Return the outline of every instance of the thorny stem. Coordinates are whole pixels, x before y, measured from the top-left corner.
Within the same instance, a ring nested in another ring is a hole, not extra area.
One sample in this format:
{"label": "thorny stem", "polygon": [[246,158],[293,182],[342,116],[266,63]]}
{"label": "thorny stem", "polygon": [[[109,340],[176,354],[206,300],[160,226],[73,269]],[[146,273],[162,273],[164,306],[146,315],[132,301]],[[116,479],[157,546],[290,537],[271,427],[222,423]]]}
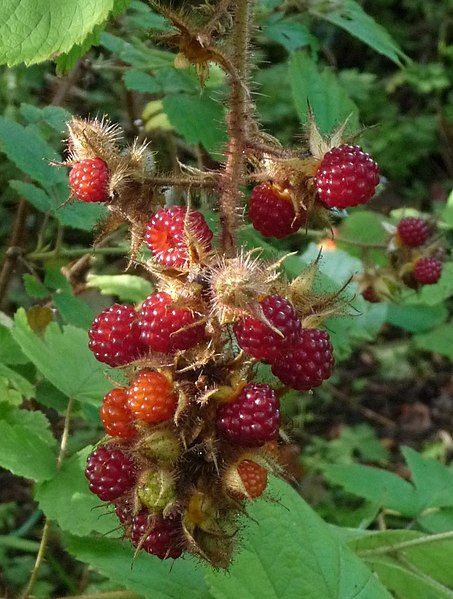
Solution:
{"label": "thorny stem", "polygon": [[217,25],[231,4],[233,0],[220,0],[216,9],[212,16],[208,22],[203,28],[203,34],[210,36]]}
{"label": "thorny stem", "polygon": [[250,101],[250,94],[247,86],[249,38],[250,34],[250,8],[253,0],[237,0],[235,8],[232,39],[233,49],[232,60],[238,77],[230,77],[231,92],[229,102],[229,111],[227,119],[227,125],[229,140],[227,151],[227,159],[221,182],[222,190],[219,202],[221,229],[221,248],[226,255],[231,255],[234,250],[238,216],[237,212],[241,196],[240,186],[244,175],[245,165],[245,154],[249,115],[246,113],[251,110]]}
{"label": "thorny stem", "polygon": [[[29,581],[20,599],[27,599],[30,595],[36,582],[45,554],[50,531],[50,520],[46,518],[43,529],[37,557],[31,573]],[[59,451],[56,465],[57,471],[61,468],[66,452],[69,433],[69,429],[74,400],[71,396],[68,402],[65,416],[63,432],[61,438]]]}

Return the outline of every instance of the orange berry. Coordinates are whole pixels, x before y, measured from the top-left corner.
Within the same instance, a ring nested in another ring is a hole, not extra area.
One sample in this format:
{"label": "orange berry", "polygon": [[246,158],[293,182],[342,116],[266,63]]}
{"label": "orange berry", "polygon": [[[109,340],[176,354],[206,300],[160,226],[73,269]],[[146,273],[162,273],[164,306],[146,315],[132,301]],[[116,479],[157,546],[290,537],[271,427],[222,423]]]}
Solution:
{"label": "orange berry", "polygon": [[250,499],[254,499],[262,495],[267,485],[267,470],[255,462],[248,460],[242,460],[237,466],[237,471],[248,494]]}
{"label": "orange berry", "polygon": [[174,392],[172,384],[163,374],[155,371],[142,371],[134,380],[128,391],[128,407],[136,418],[151,424],[156,424],[172,418],[176,409],[177,401],[177,396]]}

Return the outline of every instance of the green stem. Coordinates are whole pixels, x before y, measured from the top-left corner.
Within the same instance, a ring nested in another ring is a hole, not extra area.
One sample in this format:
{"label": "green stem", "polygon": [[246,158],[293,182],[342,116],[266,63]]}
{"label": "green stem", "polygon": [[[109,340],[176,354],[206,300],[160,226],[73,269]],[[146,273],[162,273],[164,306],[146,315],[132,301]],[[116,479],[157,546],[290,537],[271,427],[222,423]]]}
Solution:
{"label": "green stem", "polygon": [[72,249],[64,248],[41,252],[32,252],[25,257],[30,260],[44,260],[61,257],[78,257],[91,254],[92,255],[125,255],[128,253],[128,249],[124,247],[101,247],[97,248],[78,248]]}
{"label": "green stem", "polygon": [[425,536],[402,542],[391,545],[387,545],[372,549],[357,552],[360,557],[365,557],[381,555],[389,553],[393,553],[410,548],[435,542],[453,539],[453,531],[448,531],[448,532]]}
{"label": "green stem", "polygon": [[[50,520],[46,518],[43,529],[37,556],[30,577],[29,581],[20,599],[27,599],[31,594],[38,577],[39,573],[45,554],[50,531]],[[73,398],[69,398],[65,416],[63,432],[61,438],[59,451],[56,465],[58,471],[61,468],[66,452],[69,433],[69,429],[74,400]]]}

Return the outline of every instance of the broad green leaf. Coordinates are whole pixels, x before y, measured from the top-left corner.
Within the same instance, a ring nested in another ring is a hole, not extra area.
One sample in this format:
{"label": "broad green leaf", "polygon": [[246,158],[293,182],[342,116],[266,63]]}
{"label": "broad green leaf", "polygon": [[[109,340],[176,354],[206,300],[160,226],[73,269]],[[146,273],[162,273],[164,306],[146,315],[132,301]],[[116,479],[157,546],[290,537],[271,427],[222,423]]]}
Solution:
{"label": "broad green leaf", "polygon": [[118,521],[113,512],[112,508],[107,504],[103,504],[89,489],[88,483],[84,475],[87,457],[93,447],[86,447],[81,451],[65,460],[62,467],[52,479],[44,482],[38,486],[35,497],[46,516],[57,522],[61,529],[77,536],[85,536],[94,531],[105,534],[115,529],[118,525]]}
{"label": "broad green leaf", "polygon": [[280,496],[279,504],[257,501],[249,509],[252,520],[247,522],[247,528],[244,534],[244,545],[228,572],[207,571],[206,577],[212,593],[216,599],[230,599],[237,596],[243,599],[254,599],[258,597],[269,599],[300,599],[382,599],[390,597],[378,580],[292,488],[282,481],[273,481],[272,491]]}
{"label": "broad green leaf", "polygon": [[74,202],[63,205],[69,197],[69,191],[66,180],[54,188],[50,195],[43,190],[33,184],[15,180],[9,182],[11,187],[21,196],[27,199],[34,207],[43,212],[49,213],[59,220],[62,224],[73,228],[91,231],[99,221],[106,217],[107,213],[105,206],[99,203],[90,203]]}
{"label": "broad green leaf", "polygon": [[332,483],[339,485],[349,492],[373,502],[378,502],[383,506],[407,516],[416,516],[420,511],[420,502],[415,489],[412,485],[395,474],[388,471],[358,464],[350,464],[348,465],[327,465],[323,471],[327,479]]}
{"label": "broad green leaf", "polygon": [[407,303],[414,304],[435,305],[453,296],[453,262],[445,262],[443,266],[441,277],[437,283],[433,285],[426,285],[422,287],[420,291],[416,294],[412,292],[407,292]]}
{"label": "broad green leaf", "polygon": [[[13,369],[9,368],[4,364],[0,363],[0,378],[5,380],[20,394],[22,398],[30,399],[34,393],[34,386],[24,377]],[[0,396],[0,401],[2,400]]]}
{"label": "broad green leaf", "polygon": [[85,302],[70,293],[64,292],[53,294],[53,301],[61,316],[64,322],[87,330],[93,321],[94,315],[91,309]]}
{"label": "broad green leaf", "polygon": [[453,360],[453,345],[452,341],[453,337],[453,320],[448,323],[440,326],[428,332],[420,334],[414,336],[415,345],[420,349],[443,355]]}
{"label": "broad green leaf", "polygon": [[401,58],[407,58],[388,32],[369,15],[363,9],[355,0],[344,0],[338,7],[332,10],[318,11],[314,9],[310,11],[320,18],[324,19],[342,28],[371,47],[379,53],[384,55],[397,64],[401,66]]}
{"label": "broad green leaf", "polygon": [[111,373],[112,379],[119,374],[109,368],[104,368],[94,357],[88,348],[88,337],[86,331],[77,328],[70,325],[60,328],[56,323],[52,323],[47,327],[43,336],[36,335],[28,325],[25,311],[21,308],[17,313],[15,319],[15,325],[12,331],[13,337],[21,347],[24,353],[50,382],[68,397],[71,397],[81,402],[87,402],[99,407],[103,397],[113,385],[106,378],[105,373]]}
{"label": "broad green leaf", "polygon": [[283,18],[282,13],[273,13],[267,20],[262,23],[263,32],[267,38],[280,44],[286,48],[290,52],[294,51],[305,46],[312,45],[316,38],[313,37],[305,25],[291,18]]}
{"label": "broad green leaf", "polygon": [[[453,572],[451,568],[451,563],[453,559],[453,531],[437,535],[426,535],[420,532],[408,530],[389,530],[380,532],[373,532],[350,541],[349,544],[359,556],[367,562],[390,590],[397,592],[397,596],[409,599],[447,597],[451,599],[453,595]],[[417,590],[416,581],[420,584]]]}
{"label": "broad green leaf", "polygon": [[105,48],[114,53],[124,62],[137,68],[141,68],[149,70],[153,70],[173,66],[175,55],[170,52],[145,45],[137,40],[132,44],[118,37],[104,31],[101,36],[101,43]]}
{"label": "broad green leaf", "polygon": [[408,447],[403,447],[402,452],[411,473],[411,478],[417,490],[418,496],[423,508],[444,507],[453,507],[453,471],[448,468],[437,460],[422,457],[421,454]]}
{"label": "broad green leaf", "polygon": [[20,111],[30,124],[36,124],[42,122],[44,122],[57,132],[60,133],[66,132],[67,122],[71,119],[71,115],[67,110],[62,107],[49,105],[42,108],[26,103],[22,103],[20,107]]}
{"label": "broad green leaf", "polygon": [[49,423],[42,412],[22,410],[4,403],[0,403],[0,465],[9,470],[14,474],[37,481],[41,481],[49,479],[54,475],[56,466],[56,458],[53,449],[55,441],[49,428]]}
{"label": "broad green leaf", "polygon": [[39,299],[43,299],[49,296],[50,293],[48,288],[36,277],[27,273],[23,275],[23,279],[25,290],[30,297]]}
{"label": "broad green leaf", "polygon": [[169,120],[179,134],[183,136],[188,143],[193,144],[201,143],[211,153],[221,153],[226,139],[225,116],[224,107],[220,99],[214,100],[205,93],[201,95],[195,95],[181,94],[173,96],[164,96],[163,101],[163,106]]}
{"label": "broad green leaf", "polygon": [[28,362],[28,359],[24,355],[16,341],[12,338],[11,329],[12,328],[0,325],[0,362],[7,365],[24,364]]}
{"label": "broad green leaf", "polygon": [[80,44],[96,25],[104,21],[108,16],[114,5],[114,0],[55,0],[51,3],[46,0],[3,0],[0,6],[0,62],[11,66],[24,62],[28,65],[44,61],[56,55],[69,51],[74,44]]}
{"label": "broad green leaf", "polygon": [[[38,182],[46,188],[52,185],[66,180],[66,176],[63,170],[54,167],[49,164],[49,160],[58,160],[59,158],[54,149],[41,137],[33,130],[28,130],[18,123],[4,117],[0,116],[0,150],[5,153],[10,160],[23,172]],[[0,30],[2,21],[0,17]],[[0,14],[3,9],[0,7]],[[12,0],[5,0],[8,2]]]}
{"label": "broad green leaf", "polygon": [[204,567],[199,565],[190,558],[180,559],[171,563],[154,558],[142,551],[134,559],[134,550],[129,542],[99,537],[78,537],[69,535],[65,537],[67,550],[75,557],[118,584],[138,593],[146,599],[174,599],[178,597],[185,599],[208,599],[210,596],[203,578]]}
{"label": "broad green leaf", "polygon": [[126,275],[89,275],[87,285],[89,287],[98,288],[103,295],[111,295],[116,296],[123,301],[141,302],[153,291],[153,287],[151,283],[144,278],[133,275]]}
{"label": "broad green leaf", "polygon": [[309,104],[314,112],[317,125],[324,134],[328,134],[345,119],[351,115],[348,126],[352,130],[358,130],[358,111],[356,106],[340,83],[334,72],[326,68],[320,71],[317,64],[311,59],[308,53],[300,51],[292,55],[289,62],[289,68],[290,80],[294,102],[300,119],[304,126],[307,122],[307,111]]}
{"label": "broad green leaf", "polygon": [[448,311],[446,306],[440,304],[431,306],[422,305],[400,304],[396,304],[390,303],[387,308],[387,321],[392,324],[412,333],[419,333],[428,331],[444,322],[448,316]]}
{"label": "broad green leaf", "polygon": [[96,26],[85,38],[81,43],[75,45],[66,53],[60,54],[56,59],[57,74],[61,76],[72,70],[76,65],[79,59],[83,57],[90,49],[93,46],[98,44],[100,40],[100,35],[103,29],[103,26]]}
{"label": "broad green leaf", "polygon": [[134,90],[143,93],[147,93],[156,94],[161,92],[162,88],[155,77],[139,70],[131,69],[124,74],[124,82],[127,89]]}
{"label": "broad green leaf", "polygon": [[417,524],[425,530],[432,533],[438,533],[447,532],[453,530],[453,508],[447,508],[443,509],[426,511],[425,513],[417,518]]}
{"label": "broad green leaf", "polygon": [[[382,225],[383,218],[378,214],[370,211],[359,210],[352,213],[343,221],[339,229],[339,237],[358,242],[373,244],[381,244],[385,246],[388,236]],[[375,263],[379,265],[386,264],[387,260],[387,253],[385,248],[383,250],[375,249],[367,251],[367,258]],[[337,247],[358,258],[363,258],[363,250],[355,245],[338,241]]]}

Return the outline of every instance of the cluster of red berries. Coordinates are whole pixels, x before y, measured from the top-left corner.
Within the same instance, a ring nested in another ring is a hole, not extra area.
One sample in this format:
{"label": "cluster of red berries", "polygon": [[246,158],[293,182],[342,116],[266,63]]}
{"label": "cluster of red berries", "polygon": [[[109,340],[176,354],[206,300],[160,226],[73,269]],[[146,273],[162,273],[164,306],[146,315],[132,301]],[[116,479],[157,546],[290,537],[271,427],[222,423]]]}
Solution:
{"label": "cluster of red berries", "polygon": [[[280,294],[271,293],[255,303],[255,310],[248,316],[238,315],[233,318],[232,327],[243,357],[233,350],[231,363],[246,365],[234,376],[234,367],[224,367],[214,351],[210,384],[218,385],[206,407],[197,395],[199,386],[208,387],[203,369],[199,369],[198,376],[180,375],[172,364],[189,351],[201,352],[215,343],[225,347],[230,320],[224,323],[214,318],[208,266],[207,273],[197,280],[203,284],[185,282],[199,294],[197,302],[162,290],[152,294],[139,306],[114,304],[96,317],[89,331],[89,346],[98,360],[115,367],[122,366],[130,378],[130,386],[115,388],[105,396],[100,414],[108,439],[89,456],[86,473],[91,489],[103,501],[112,502],[125,534],[134,546],[162,558],[177,557],[187,550],[193,550],[190,530],[201,539],[220,513],[227,522],[232,513],[238,513],[238,502],[258,498],[266,488],[268,472],[275,469],[275,458],[269,458],[268,446],[278,440],[280,425],[280,402],[271,385],[253,382],[253,359],[270,363],[274,374],[287,386],[303,391],[317,387],[331,375],[333,364],[332,347],[327,333],[318,329],[304,328],[293,304]],[[202,256],[210,256],[212,235],[201,213],[175,207],[160,209],[148,223],[145,240],[155,261],[165,269],[166,277],[178,281],[190,270],[192,259],[203,270]],[[198,447],[212,447],[208,462],[200,458]]]}
{"label": "cluster of red berries", "polygon": [[377,165],[368,154],[362,151],[360,147],[344,144],[327,151],[322,159],[314,162],[315,172],[313,176],[306,179],[306,198],[297,197],[300,192],[292,193],[291,186],[285,181],[281,184],[274,182],[260,184],[253,189],[249,201],[249,217],[255,229],[265,236],[280,239],[294,233],[307,222],[309,205],[313,206],[318,201],[327,208],[343,209],[367,203],[373,196],[379,180],[379,170]]}
{"label": "cluster of red berries", "polygon": [[[413,248],[420,248],[427,243],[431,235],[431,229],[428,223],[422,218],[408,217],[403,219],[398,223],[396,236],[400,246],[413,250]],[[437,257],[430,255],[420,255],[416,250],[413,255],[412,268],[410,274],[414,281],[420,285],[429,285],[437,283],[441,275],[442,269],[442,263]]]}
{"label": "cluster of red berries", "polygon": [[330,377],[334,363],[332,346],[327,332],[317,329],[303,329],[301,322],[292,304],[286,299],[278,295],[272,295],[264,298],[260,304],[266,323],[253,317],[246,317],[235,323],[234,330],[238,344],[245,351],[256,359],[270,363],[272,367],[272,373],[286,385],[296,390],[305,391],[321,385],[323,381]]}

